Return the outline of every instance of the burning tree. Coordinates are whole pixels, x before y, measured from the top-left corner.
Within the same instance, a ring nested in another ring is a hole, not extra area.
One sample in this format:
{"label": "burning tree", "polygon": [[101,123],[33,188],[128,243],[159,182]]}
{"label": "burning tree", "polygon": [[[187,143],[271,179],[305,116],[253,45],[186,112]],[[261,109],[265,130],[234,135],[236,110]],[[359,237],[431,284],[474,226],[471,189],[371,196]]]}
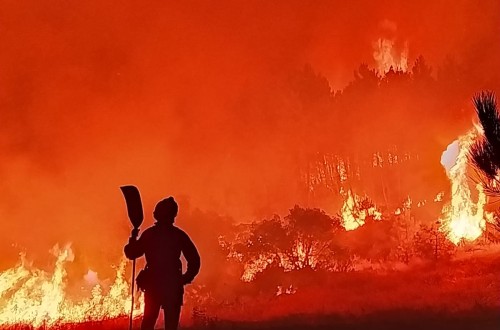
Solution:
{"label": "burning tree", "polygon": [[291,239],[292,243],[287,252],[287,258],[291,266],[296,269],[321,267],[321,265],[325,266],[329,262],[328,253],[332,247],[332,240],[335,232],[341,229],[340,219],[336,217],[332,218],[323,211],[316,209],[302,208],[296,205],[285,218],[288,234]]}
{"label": "burning tree", "polygon": [[341,215],[343,222],[343,227],[347,230],[354,230],[363,225],[367,222],[378,221],[382,219],[382,213],[378,211],[374,203],[366,196],[361,198],[355,194],[350,190],[348,190],[347,195],[342,207],[341,211]]}
{"label": "burning tree", "polygon": [[303,208],[295,205],[283,219],[278,216],[265,220],[252,223],[244,235],[238,235],[238,239],[233,244],[226,242],[230,249],[229,257],[236,258],[244,264],[244,272],[241,280],[251,281],[257,273],[261,272],[270,267],[280,268],[284,271],[288,271],[304,269],[327,269],[335,263],[337,251],[340,255],[341,250],[334,242],[335,233],[342,229],[341,222],[338,217],[331,217],[321,210],[317,209]]}
{"label": "burning tree", "polygon": [[443,207],[441,219],[442,225],[440,229],[446,232],[448,237],[454,244],[458,244],[464,241],[472,242],[481,236],[485,228],[486,220],[490,215],[484,209],[486,202],[486,196],[484,192],[483,185],[476,183],[477,199],[475,203],[472,198],[472,191],[470,184],[468,155],[478,137],[478,132],[474,129],[459,137],[453,144],[456,146],[457,154],[451,165],[448,161],[448,149],[443,156],[442,161],[451,184],[451,201]]}

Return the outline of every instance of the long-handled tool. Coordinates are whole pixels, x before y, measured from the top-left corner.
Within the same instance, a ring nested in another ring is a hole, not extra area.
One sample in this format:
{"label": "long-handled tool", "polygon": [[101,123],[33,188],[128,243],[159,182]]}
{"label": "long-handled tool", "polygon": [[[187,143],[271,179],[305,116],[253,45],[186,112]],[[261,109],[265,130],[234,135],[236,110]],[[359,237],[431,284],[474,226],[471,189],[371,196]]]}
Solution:
{"label": "long-handled tool", "polygon": [[[126,186],[121,186],[120,188],[124,196],[126,203],[127,208],[128,216],[133,226],[131,237],[131,241],[137,239],[139,228],[143,221],[144,216],[141,198],[139,191],[137,187],[132,185],[128,185]],[[135,270],[136,260],[133,259],[132,277],[131,292],[131,306],[129,324],[129,330],[132,330],[133,315],[134,303],[134,294],[135,274]]]}

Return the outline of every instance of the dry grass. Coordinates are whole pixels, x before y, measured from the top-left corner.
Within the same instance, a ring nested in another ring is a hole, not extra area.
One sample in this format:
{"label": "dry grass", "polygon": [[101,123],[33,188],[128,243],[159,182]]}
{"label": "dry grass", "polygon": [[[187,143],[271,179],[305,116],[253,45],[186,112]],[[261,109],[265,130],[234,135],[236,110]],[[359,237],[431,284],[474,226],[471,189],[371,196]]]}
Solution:
{"label": "dry grass", "polygon": [[[445,321],[457,325],[449,329],[461,329],[462,324],[469,329],[500,329],[500,255],[496,253],[487,255],[470,255],[459,260],[437,264],[431,263],[410,267],[406,271],[374,272],[364,272],[329,274],[297,285],[297,292],[292,295],[285,295],[277,297],[261,294],[254,297],[240,297],[241,304],[214,310],[213,313],[220,319],[261,324],[263,326],[269,322],[274,324],[276,320],[280,320],[292,328],[294,324],[300,324],[306,321],[311,324],[321,323],[340,329],[372,329],[372,327],[363,328],[362,325],[372,322],[383,324],[394,322],[401,325],[400,329],[420,329],[409,325],[420,324],[422,328],[426,328],[447,329],[439,326]],[[494,328],[489,327],[489,323],[496,324]]]}

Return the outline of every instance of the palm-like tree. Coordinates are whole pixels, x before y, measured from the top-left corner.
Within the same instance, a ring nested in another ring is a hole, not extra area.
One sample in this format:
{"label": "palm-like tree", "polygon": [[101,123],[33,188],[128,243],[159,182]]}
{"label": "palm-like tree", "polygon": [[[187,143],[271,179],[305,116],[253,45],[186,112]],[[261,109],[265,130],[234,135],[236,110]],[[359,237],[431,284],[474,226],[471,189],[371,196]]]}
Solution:
{"label": "palm-like tree", "polygon": [[[497,109],[496,100],[494,93],[489,91],[485,91],[474,96],[473,101],[478,117],[483,129],[482,137],[475,142],[469,151],[468,156],[471,163],[474,168],[486,194],[491,197],[496,197],[497,201],[500,196],[500,116]],[[487,232],[487,236],[491,239],[496,240],[500,240],[500,210],[497,210],[494,215],[492,225],[494,232]]]}
{"label": "palm-like tree", "polygon": [[500,197],[500,178],[498,174],[500,174],[500,116],[497,109],[496,100],[494,93],[489,91],[478,93],[473,100],[478,117],[483,129],[483,136],[473,144],[469,152],[469,158],[477,173],[480,181],[483,186],[485,193],[491,196]]}

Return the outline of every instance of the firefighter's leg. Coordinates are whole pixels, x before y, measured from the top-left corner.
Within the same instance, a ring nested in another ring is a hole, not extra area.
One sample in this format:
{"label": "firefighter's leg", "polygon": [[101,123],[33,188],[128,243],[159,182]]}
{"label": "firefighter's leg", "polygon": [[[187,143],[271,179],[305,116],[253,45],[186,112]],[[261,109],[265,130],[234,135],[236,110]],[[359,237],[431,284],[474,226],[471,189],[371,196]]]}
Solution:
{"label": "firefighter's leg", "polygon": [[141,330],[153,330],[160,310],[161,302],[150,293],[145,292],[145,296],[144,299],[145,305],[143,319],[142,321]]}
{"label": "firefighter's leg", "polygon": [[181,310],[181,305],[179,304],[175,304],[175,305],[167,307],[164,308],[164,312],[165,330],[177,330],[179,322]]}

